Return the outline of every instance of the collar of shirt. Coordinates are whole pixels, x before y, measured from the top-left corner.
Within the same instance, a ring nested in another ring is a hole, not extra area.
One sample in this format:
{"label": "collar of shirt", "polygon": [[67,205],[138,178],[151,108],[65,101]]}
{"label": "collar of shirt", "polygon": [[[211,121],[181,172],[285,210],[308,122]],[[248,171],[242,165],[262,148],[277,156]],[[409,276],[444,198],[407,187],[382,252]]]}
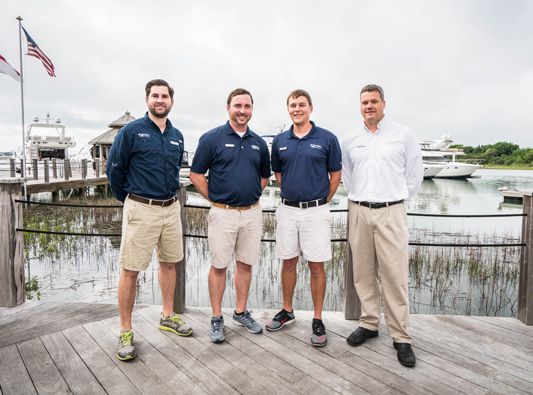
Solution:
{"label": "collar of shirt", "polygon": [[[309,133],[301,138],[301,141],[302,140],[310,138],[314,138],[315,139],[319,137],[317,127],[316,129],[315,122],[311,121],[309,122],[313,125]],[[300,138],[295,135],[293,130],[295,125],[291,125],[290,129],[289,130],[289,138],[291,138],[300,139]]]}
{"label": "collar of shirt", "polygon": [[363,122],[364,129],[369,132],[371,133],[375,133],[379,132],[382,128],[386,126],[387,122],[386,117],[385,119],[385,115],[380,122],[379,122],[377,126],[378,126],[376,132],[372,132],[367,126],[365,122]]}
{"label": "collar of shirt", "polygon": [[[229,135],[234,134],[240,138],[240,137],[231,126],[228,120],[225,125],[225,131],[227,135]],[[248,126],[246,131],[242,137],[243,138],[248,137],[246,136],[251,136],[249,132],[250,130]]]}
{"label": "collar of shirt", "polygon": [[[144,117],[145,121],[149,123],[155,127],[159,130],[160,130],[158,125],[156,125],[154,121],[149,117],[148,111],[147,110]],[[162,133],[165,133],[173,127],[169,119],[167,118],[166,122],[166,126],[164,132]]]}

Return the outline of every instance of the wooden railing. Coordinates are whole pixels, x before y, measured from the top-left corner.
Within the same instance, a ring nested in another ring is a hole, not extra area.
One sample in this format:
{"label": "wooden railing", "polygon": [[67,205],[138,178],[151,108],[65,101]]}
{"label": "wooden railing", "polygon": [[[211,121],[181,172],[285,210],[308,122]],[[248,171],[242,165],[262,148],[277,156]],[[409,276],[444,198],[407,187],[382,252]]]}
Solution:
{"label": "wooden railing", "polygon": [[[24,252],[22,226],[22,203],[16,201],[22,199],[22,179],[16,178],[0,179],[0,307],[13,307],[25,302],[24,277]],[[517,318],[527,325],[533,325],[533,193],[524,194],[522,221],[522,242],[520,258],[520,270]],[[343,309],[345,319],[359,319],[360,313],[360,303],[355,290],[353,278],[353,255],[348,241],[346,250]],[[186,256],[176,264],[176,285],[174,299],[174,311],[181,314],[185,308],[185,280]],[[182,231],[185,236],[186,214],[185,204],[187,183],[183,183],[177,193],[181,208]],[[185,237],[182,241],[185,252]],[[349,233],[349,228],[347,228],[347,240]]]}

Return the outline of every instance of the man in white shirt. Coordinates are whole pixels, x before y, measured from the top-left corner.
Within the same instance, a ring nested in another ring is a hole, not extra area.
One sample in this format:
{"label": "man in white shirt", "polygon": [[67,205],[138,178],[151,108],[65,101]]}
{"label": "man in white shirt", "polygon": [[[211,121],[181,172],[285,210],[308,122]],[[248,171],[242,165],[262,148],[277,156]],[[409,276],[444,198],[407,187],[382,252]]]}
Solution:
{"label": "man in white shirt", "polygon": [[416,360],[411,345],[412,340],[408,332],[409,315],[408,294],[408,231],[406,209],[408,202],[413,199],[423,179],[423,168],[419,143],[413,131],[407,127],[393,122],[384,117],[385,102],[382,88],[376,85],[366,85],[361,92],[361,112],[365,123],[348,135],[342,143],[342,175],[344,186],[348,194],[349,214],[349,240],[353,255],[353,267],[355,287],[361,302],[360,326],[346,339],[351,346],[359,346],[370,338],[377,337],[381,314],[381,300],[383,296],[383,306],[386,323],[400,362],[403,366],[414,367]]}

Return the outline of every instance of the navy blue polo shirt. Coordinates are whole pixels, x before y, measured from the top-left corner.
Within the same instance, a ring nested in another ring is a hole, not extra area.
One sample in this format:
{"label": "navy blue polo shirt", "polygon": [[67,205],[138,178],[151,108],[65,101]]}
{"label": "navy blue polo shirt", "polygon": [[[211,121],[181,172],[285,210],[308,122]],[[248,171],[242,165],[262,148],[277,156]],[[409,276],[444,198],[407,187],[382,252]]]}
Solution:
{"label": "navy blue polo shirt", "polygon": [[329,190],[329,173],[342,170],[342,158],[340,146],[337,137],[328,130],[316,126],[312,121],[312,130],[300,140],[293,132],[293,126],[288,130],[276,136],[273,141],[271,158],[272,172],[281,173],[281,197],[292,202],[305,202],[324,198],[328,196]]}
{"label": "navy blue polo shirt", "polygon": [[257,202],[262,194],[261,179],[271,177],[269,153],[266,141],[248,128],[242,138],[233,130],[229,122],[206,133],[200,138],[191,169],[193,173],[204,174],[209,170],[208,179],[208,196],[211,201],[232,206],[248,206]]}
{"label": "navy blue polo shirt", "polygon": [[179,172],[182,162],[184,147],[184,141],[182,133],[172,125],[167,118],[165,130],[162,134],[159,128],[149,117],[147,112],[144,117],[136,120],[124,126],[117,134],[110,150],[106,167],[106,172],[110,186],[116,198],[124,203],[128,192],[148,199],[165,200],[172,198],[180,187],[179,178]]}

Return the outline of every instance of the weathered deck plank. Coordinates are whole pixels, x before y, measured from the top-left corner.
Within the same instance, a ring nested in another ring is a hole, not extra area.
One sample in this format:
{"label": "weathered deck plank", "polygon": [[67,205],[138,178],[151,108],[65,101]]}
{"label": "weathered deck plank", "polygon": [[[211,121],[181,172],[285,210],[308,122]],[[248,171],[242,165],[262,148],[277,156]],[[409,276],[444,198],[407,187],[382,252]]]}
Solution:
{"label": "weathered deck plank", "polygon": [[110,358],[100,347],[81,325],[79,326],[70,328],[63,331],[64,335],[95,377],[105,389],[108,394],[141,394],[138,390],[120,370]]}
{"label": "weathered deck plank", "polygon": [[[384,323],[380,324],[380,336],[359,347],[349,347],[345,339],[358,325],[358,321],[345,321],[342,313],[324,312],[324,318],[329,343],[323,349],[310,346],[312,311],[296,311],[296,321],[280,331],[252,334],[232,323],[232,309],[224,309],[226,325],[226,343],[212,344],[207,337],[211,314],[210,308],[187,308],[182,318],[194,328],[193,336],[183,337],[159,330],[160,306],[137,308],[133,315],[133,321],[138,358],[123,363],[116,358],[117,337],[119,328],[118,309],[116,305],[48,302],[25,308],[1,309],[0,317],[0,394],[103,393],[155,394],[160,393],[203,394],[260,394],[273,392],[310,395],[327,393],[418,394],[533,394],[533,329],[516,320],[502,318],[411,315],[411,331],[417,362],[416,368],[408,369],[397,363],[396,354]],[[259,310],[253,316],[262,324],[271,319],[277,310]],[[17,332],[28,332],[34,338],[28,339]]]}
{"label": "weathered deck plank", "polygon": [[47,350],[40,339],[36,338],[19,344],[17,346],[20,354],[36,389],[39,394],[48,394],[52,395],[61,394],[70,394],[69,388]]}
{"label": "weathered deck plank", "polygon": [[12,345],[0,349],[0,386],[2,389],[4,395],[18,395],[35,394],[37,393],[30,377],[16,346]]}

